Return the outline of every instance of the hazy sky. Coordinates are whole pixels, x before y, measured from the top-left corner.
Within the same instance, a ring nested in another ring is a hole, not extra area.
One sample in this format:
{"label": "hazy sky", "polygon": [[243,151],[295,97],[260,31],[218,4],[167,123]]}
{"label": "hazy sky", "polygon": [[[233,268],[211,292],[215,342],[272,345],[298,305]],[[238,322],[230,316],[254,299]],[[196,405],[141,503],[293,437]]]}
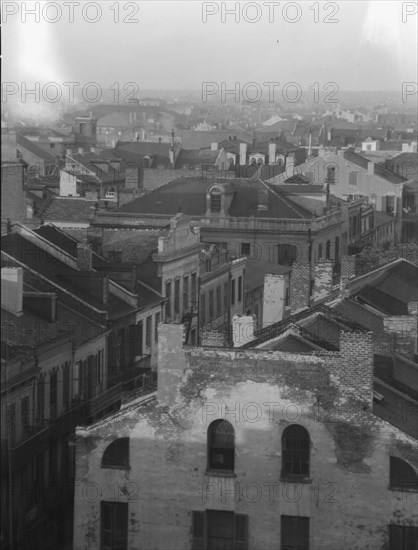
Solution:
{"label": "hazy sky", "polygon": [[[136,82],[140,88],[183,89],[201,89],[202,82],[225,82],[228,88],[235,83],[258,82],[261,86],[267,81],[286,83],[295,80],[304,90],[316,82],[322,86],[328,82],[336,82],[341,90],[398,90],[404,81],[415,82],[417,78],[417,14],[411,14],[402,22],[403,10],[414,11],[414,2],[389,1],[293,2],[268,2],[240,2],[239,15],[224,15],[226,22],[221,21],[223,11],[234,7],[236,2],[164,1],[118,2],[120,22],[116,22],[116,4],[113,0],[92,2],[85,15],[93,22],[84,21],[82,9],[87,0],[63,3],[74,4],[74,22],[70,23],[70,8],[60,2],[40,2],[40,21],[36,22],[33,15],[27,14],[24,22],[23,4],[34,9],[35,2],[2,2],[3,42],[3,81],[35,83],[76,81],[84,84],[95,81],[108,88],[113,82]],[[57,17],[56,3],[63,7],[59,22],[46,22],[44,15],[51,20]],[[218,11],[202,21],[204,11]],[[102,14],[98,13],[94,5],[101,7]],[[338,22],[323,22],[326,17]]]}

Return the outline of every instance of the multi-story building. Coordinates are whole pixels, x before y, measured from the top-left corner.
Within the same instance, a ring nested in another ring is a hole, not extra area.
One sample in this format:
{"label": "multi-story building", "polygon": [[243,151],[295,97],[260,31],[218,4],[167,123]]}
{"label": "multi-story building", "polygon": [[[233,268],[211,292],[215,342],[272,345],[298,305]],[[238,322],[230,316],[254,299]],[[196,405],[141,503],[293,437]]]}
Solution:
{"label": "multi-story building", "polygon": [[68,440],[77,425],[99,419],[145,391],[152,392],[156,377],[157,327],[162,318],[163,297],[138,281],[133,265],[122,266],[108,261],[94,253],[86,246],[51,226],[43,226],[33,231],[20,224],[8,223],[8,233],[2,236],[2,394],[1,398],[2,412],[2,503],[9,512],[4,518],[2,533],[5,548],[40,549],[56,549],[63,539],[71,540],[73,481],[74,458]]}
{"label": "multi-story building", "polygon": [[[382,397],[374,393],[374,335],[340,314],[333,314],[333,323],[320,323],[329,340],[325,341],[308,328],[320,311],[308,310],[299,314],[297,326],[292,319],[256,339],[242,350],[183,347],[183,326],[162,324],[159,328],[159,379],[157,395],[90,427],[76,430],[76,490],[74,528],[76,547],[96,549],[108,547],[169,550],[222,548],[328,550],[343,548],[413,548],[418,539],[416,419],[407,398],[393,391],[385,395],[383,408],[373,402]],[[89,487],[96,487],[94,498],[84,498]]]}

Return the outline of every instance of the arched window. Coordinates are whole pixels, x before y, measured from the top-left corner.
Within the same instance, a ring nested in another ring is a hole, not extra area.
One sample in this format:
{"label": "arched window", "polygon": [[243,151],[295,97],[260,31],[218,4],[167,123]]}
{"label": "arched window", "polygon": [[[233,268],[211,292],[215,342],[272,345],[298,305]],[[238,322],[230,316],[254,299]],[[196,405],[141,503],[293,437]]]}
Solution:
{"label": "arched window", "polygon": [[208,432],[208,470],[220,470],[233,472],[234,470],[235,439],[234,430],[231,424],[224,420],[216,420],[209,425]]}
{"label": "arched window", "polygon": [[102,461],[102,467],[108,468],[129,469],[129,438],[125,437],[126,438],[121,438],[114,441],[108,445],[103,454]]}
{"label": "arched window", "polygon": [[210,196],[210,211],[213,213],[219,213],[221,210],[221,194],[219,190],[214,189],[211,193]]}
{"label": "arched window", "polygon": [[303,427],[299,425],[291,425],[284,430],[282,438],[282,477],[296,476],[301,477],[309,477],[310,463],[310,439],[308,431]]}
{"label": "arched window", "polygon": [[405,461],[397,457],[391,456],[390,459],[390,488],[393,488],[410,491],[413,490],[418,491],[418,475],[412,466]]}

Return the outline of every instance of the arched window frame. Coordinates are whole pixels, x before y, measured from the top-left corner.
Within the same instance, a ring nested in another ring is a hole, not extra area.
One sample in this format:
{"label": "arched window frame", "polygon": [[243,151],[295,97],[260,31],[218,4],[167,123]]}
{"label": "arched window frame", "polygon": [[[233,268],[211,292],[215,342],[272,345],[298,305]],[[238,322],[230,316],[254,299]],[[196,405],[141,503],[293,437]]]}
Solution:
{"label": "arched window frame", "polygon": [[[218,472],[234,474],[235,468],[235,432],[233,427],[227,420],[219,419],[212,422],[209,426],[207,432],[207,470],[211,472]],[[224,428],[225,432],[221,433]]]}
{"label": "arched window frame", "polygon": [[[418,475],[415,469],[406,461],[396,456],[390,456],[389,469],[389,488],[393,490],[398,490],[410,492],[418,492]],[[401,468],[403,472],[399,472]]]}
{"label": "arched window frame", "polygon": [[292,424],[283,431],[282,438],[282,463],[281,478],[302,479],[308,480],[310,476],[310,453],[311,443],[309,433],[306,428],[298,424]]}
{"label": "arched window frame", "polygon": [[[222,209],[222,190],[217,187],[212,187],[214,188],[210,189],[209,196],[209,207],[210,213],[218,214],[221,213]],[[215,201],[214,199],[216,199],[216,203]]]}
{"label": "arched window frame", "polygon": [[[129,460],[129,452],[130,442],[128,437],[122,437],[115,440],[108,444],[103,453],[101,463],[101,468],[122,469],[130,469]],[[118,446],[121,455],[120,459],[116,460],[114,455],[113,458],[111,453],[118,454]]]}

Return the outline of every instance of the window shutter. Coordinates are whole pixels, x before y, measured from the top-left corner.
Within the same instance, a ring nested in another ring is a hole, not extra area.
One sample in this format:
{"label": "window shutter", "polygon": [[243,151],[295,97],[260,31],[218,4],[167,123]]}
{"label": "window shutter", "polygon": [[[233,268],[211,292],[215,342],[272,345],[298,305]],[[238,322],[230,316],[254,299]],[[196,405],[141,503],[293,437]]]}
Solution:
{"label": "window shutter", "polygon": [[389,547],[395,549],[400,548],[398,549],[403,549],[402,542],[402,527],[395,525],[390,525],[389,528]]}
{"label": "window shutter", "polygon": [[205,550],[205,512],[192,512],[192,550]]}
{"label": "window shutter", "polygon": [[235,550],[248,550],[248,515],[235,514]]}

